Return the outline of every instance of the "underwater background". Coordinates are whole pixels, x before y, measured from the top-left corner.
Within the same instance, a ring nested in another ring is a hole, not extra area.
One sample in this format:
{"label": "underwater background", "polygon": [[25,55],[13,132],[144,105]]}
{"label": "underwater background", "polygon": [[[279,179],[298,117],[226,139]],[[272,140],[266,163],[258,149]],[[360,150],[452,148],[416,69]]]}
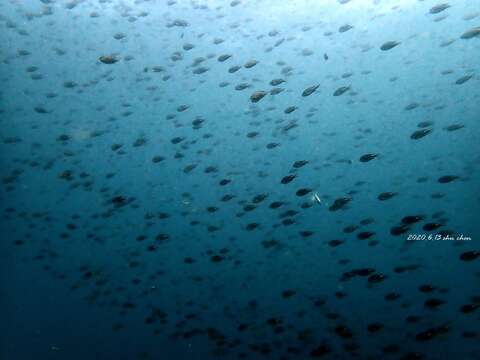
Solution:
{"label": "underwater background", "polygon": [[480,0],[395,0],[222,0],[5,0],[0,2],[0,145],[1,181],[0,193],[1,359],[480,359],[480,173]]}

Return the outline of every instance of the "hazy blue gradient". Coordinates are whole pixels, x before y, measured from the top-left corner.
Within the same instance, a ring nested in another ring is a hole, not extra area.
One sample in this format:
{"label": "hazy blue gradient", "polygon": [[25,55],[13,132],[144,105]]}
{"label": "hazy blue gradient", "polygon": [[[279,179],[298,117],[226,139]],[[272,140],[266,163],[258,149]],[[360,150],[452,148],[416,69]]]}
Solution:
{"label": "hazy blue gradient", "polygon": [[[0,2],[0,158],[2,182],[0,189],[0,310],[0,358],[8,360],[51,359],[238,359],[243,352],[246,359],[309,359],[316,347],[326,342],[331,350],[327,359],[403,359],[408,352],[422,353],[425,359],[480,359],[480,309],[465,315],[458,309],[468,303],[479,304],[480,260],[460,261],[460,253],[479,250],[480,178],[480,95],[479,80],[480,36],[464,40],[461,34],[480,25],[480,1],[452,0],[443,12],[431,13],[438,0],[352,0],[348,2],[301,0],[182,1],[146,0],[7,0]],[[471,241],[407,241],[408,234],[434,234],[443,229],[470,237]],[[380,284],[369,284],[365,276],[339,281],[346,271],[369,267],[388,277]],[[390,232],[406,215],[422,215],[426,218],[398,237]],[[414,339],[419,332],[448,324],[449,331],[425,342]],[[256,91],[269,91],[275,87],[285,90],[254,103],[249,98]],[[165,322],[144,323],[155,308],[168,314]],[[353,331],[353,339],[343,340],[333,330],[341,324]],[[352,197],[346,209],[330,211],[335,198]],[[419,140],[410,139],[423,121],[432,132]],[[438,298],[447,302],[434,310],[424,307],[428,298]],[[268,195],[253,211],[244,211],[258,194]],[[384,329],[373,335],[365,329],[372,322],[382,322]],[[225,335],[225,343],[207,335],[209,327]],[[253,349],[252,344],[268,344],[271,351],[263,355]],[[421,226],[434,221],[443,225],[436,231],[424,231]],[[265,323],[270,318],[281,319],[283,332]],[[113,54],[119,62],[104,65],[98,58]],[[401,43],[389,51],[379,50],[387,40]],[[129,201],[117,209],[111,200],[118,195]],[[387,354],[381,349],[394,343],[400,347],[397,353]],[[319,84],[318,90],[308,97],[301,96],[305,88]],[[437,288],[427,295],[417,289],[425,283]],[[281,179],[292,172],[298,175],[290,184],[281,184]],[[362,230],[376,233],[366,241],[356,238]],[[437,180],[445,174],[459,177],[446,184]],[[377,197],[384,192],[396,193],[390,200],[380,201]],[[402,298],[386,302],[385,294],[397,292]],[[360,162],[361,155],[379,154],[373,161]],[[417,265],[413,271],[397,272],[395,267]],[[279,210],[268,207],[274,200],[286,203]],[[332,96],[342,86],[352,87],[344,95]],[[297,291],[290,299],[280,296],[288,288]],[[292,170],[293,162],[307,159],[304,167]],[[210,260],[223,249],[226,253],[219,263]],[[312,191],[302,198],[295,194],[301,187]],[[406,323],[407,316],[422,316],[418,323]],[[327,244],[334,239],[345,241],[335,249]],[[287,81],[274,87],[268,83],[280,77]],[[259,63],[249,69],[242,66],[253,58]],[[204,120],[199,130],[191,124],[198,117]],[[345,351],[345,344],[357,344],[357,351]],[[278,245],[268,248],[261,243],[273,239]],[[170,26],[176,20],[185,20],[188,26]],[[71,181],[60,176],[67,170],[73,172]],[[354,26],[347,32],[338,32],[345,23]],[[154,240],[159,233],[170,236],[166,241]],[[250,85],[245,90],[234,90],[241,82]],[[292,105],[299,108],[288,115],[283,111]],[[456,131],[445,130],[453,124],[464,125]],[[250,324],[247,332],[237,330],[240,324]],[[225,53],[233,56],[222,62],[216,59]],[[455,83],[467,74],[473,77],[461,84]],[[146,139],[144,146],[133,146],[137,139]],[[135,309],[124,309],[125,302],[135,303]],[[285,217],[295,220],[293,225],[282,224]],[[242,67],[235,73],[228,71],[234,64]],[[199,67],[209,68],[203,74],[194,74]],[[349,225],[359,226],[351,233],[344,230]],[[221,200],[227,193],[234,196],[229,202]],[[324,299],[325,305],[313,306],[317,299]],[[471,339],[462,334],[466,331],[476,332]],[[339,314],[339,319],[328,319],[328,313]],[[300,231],[312,231],[310,237],[302,237]],[[299,213],[280,216],[289,209]],[[233,182],[220,187],[223,178]],[[291,121],[298,126],[285,131]],[[114,332],[115,323],[124,327]]]}

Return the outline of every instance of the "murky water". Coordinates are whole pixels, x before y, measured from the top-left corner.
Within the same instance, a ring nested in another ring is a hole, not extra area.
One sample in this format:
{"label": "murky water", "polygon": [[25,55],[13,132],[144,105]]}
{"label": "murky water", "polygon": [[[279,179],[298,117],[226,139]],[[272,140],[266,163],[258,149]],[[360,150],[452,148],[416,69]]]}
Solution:
{"label": "murky water", "polygon": [[456,359],[479,359],[480,273],[479,118],[480,1],[459,0],[440,3],[435,0],[160,1],[154,0],[5,0],[0,3],[0,66],[1,258],[2,359]]}

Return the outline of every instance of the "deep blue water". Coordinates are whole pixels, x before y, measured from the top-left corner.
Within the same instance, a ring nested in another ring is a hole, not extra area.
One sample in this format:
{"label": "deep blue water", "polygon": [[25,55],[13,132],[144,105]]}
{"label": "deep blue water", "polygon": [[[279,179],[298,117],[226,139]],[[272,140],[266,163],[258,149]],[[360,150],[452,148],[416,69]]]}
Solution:
{"label": "deep blue water", "polygon": [[395,0],[197,1],[169,0],[7,0],[0,2],[0,96],[1,228],[0,359],[15,359],[480,359],[480,195],[480,82],[480,1]]}

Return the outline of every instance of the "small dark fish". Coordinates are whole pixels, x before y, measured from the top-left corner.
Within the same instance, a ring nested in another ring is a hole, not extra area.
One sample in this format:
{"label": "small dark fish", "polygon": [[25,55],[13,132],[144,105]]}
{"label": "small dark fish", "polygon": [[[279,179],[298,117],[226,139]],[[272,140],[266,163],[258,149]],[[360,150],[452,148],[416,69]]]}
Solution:
{"label": "small dark fish", "polygon": [[465,83],[473,77],[473,74],[468,74],[470,75],[466,75],[456,80],[455,83],[457,85],[461,85]]}
{"label": "small dark fish", "polygon": [[152,159],[153,164],[154,163],[158,163],[166,159],[165,158],[165,157],[157,155],[158,156],[154,156]]}
{"label": "small dark fish", "polygon": [[195,69],[192,72],[192,73],[197,75],[202,74],[208,71],[210,69],[206,67],[199,67]]}
{"label": "small dark fish", "polygon": [[381,45],[380,49],[383,51],[387,51],[391,49],[392,49],[400,44],[400,42],[394,41],[388,41]]}
{"label": "small dark fish", "polygon": [[362,219],[360,222],[361,225],[368,225],[373,223],[376,221],[372,218],[364,218],[366,219]]}
{"label": "small dark fish", "polygon": [[305,97],[306,97],[312,94],[316,91],[319,86],[320,85],[314,85],[307,88],[302,92],[302,96]]}
{"label": "small dark fish", "polygon": [[273,149],[281,145],[278,143],[268,143],[266,146],[267,149]]}
{"label": "small dark fish", "polygon": [[280,85],[280,84],[285,82],[286,81],[280,78],[276,79],[274,79],[270,81],[270,85],[272,86],[276,86]]}
{"label": "small dark fish", "polygon": [[334,239],[336,240],[330,240],[328,243],[329,246],[332,247],[336,247],[344,243],[346,241],[342,240]]}
{"label": "small dark fish", "polygon": [[393,236],[398,236],[405,233],[411,229],[408,227],[404,224],[405,225],[395,226],[390,229],[390,234],[395,235]]}
{"label": "small dark fish", "polygon": [[339,27],[338,32],[343,33],[353,28],[354,27],[348,24],[344,24],[346,25],[343,25]]}
{"label": "small dark fish", "polygon": [[[317,358],[324,357],[332,352],[332,348],[327,344],[322,344],[317,347],[313,349],[310,353],[310,357],[315,358]],[[341,0],[344,1],[346,0]]]}
{"label": "small dark fish", "polygon": [[374,233],[375,232],[365,231],[357,234],[357,238],[360,240],[365,240],[371,237],[376,234]]}
{"label": "small dark fish", "polygon": [[247,231],[251,231],[259,227],[259,224],[257,223],[249,223],[248,225],[247,223],[246,229]]}
{"label": "small dark fish", "polygon": [[437,229],[443,225],[439,223],[428,223],[423,226],[423,230],[428,231],[432,231]]}
{"label": "small dark fish", "polygon": [[428,329],[428,330],[418,333],[415,337],[416,340],[419,341],[423,342],[426,341],[433,339],[436,335],[435,329]]}
{"label": "small dark fish", "polygon": [[229,194],[225,194],[227,195],[224,195],[221,199],[222,202],[226,202],[229,201],[235,197],[236,196]]}
{"label": "small dark fish", "polygon": [[214,255],[210,258],[211,262],[218,263],[222,261],[223,259],[224,261],[224,257],[220,255]]}
{"label": "small dark fish", "polygon": [[361,268],[353,270],[353,272],[355,275],[362,276],[362,277],[369,276],[374,273],[375,273],[376,270],[373,268]]}
{"label": "small dark fish", "polygon": [[424,137],[433,131],[432,129],[421,129],[416,131],[411,134],[410,138],[416,140]]}
{"label": "small dark fish", "polygon": [[267,92],[263,91],[255,91],[250,97],[251,102],[256,103],[260,101],[263,97],[267,95]]}
{"label": "small dark fish", "polygon": [[226,61],[228,59],[233,55],[229,54],[222,54],[224,55],[220,55],[217,59],[217,61],[222,62]]}
{"label": "small dark fish", "polygon": [[299,232],[300,236],[304,237],[305,238],[312,236],[315,232],[314,231],[306,230],[305,231],[301,231]]}
{"label": "small dark fish", "polygon": [[334,91],[333,96],[340,96],[344,94],[345,93],[350,90],[351,87],[349,86],[343,86],[335,90],[335,93]]}
{"label": "small dark fish", "polygon": [[437,308],[442,305],[446,303],[446,301],[436,298],[429,298],[431,299],[427,299],[424,304],[427,308],[433,309]]}
{"label": "small dark fish", "polygon": [[443,332],[441,329],[442,328],[431,328],[417,334],[415,337],[416,340],[420,342],[423,342],[431,340]]}
{"label": "small dark fish", "polygon": [[434,6],[429,10],[430,14],[437,14],[451,7],[448,3],[442,3]]}
{"label": "small dark fish", "polygon": [[414,102],[411,103],[406,106],[405,107],[404,109],[408,111],[412,110],[418,107],[419,105],[418,103]]}
{"label": "small dark fish", "polygon": [[127,200],[125,197],[121,196],[116,196],[112,198],[111,201],[115,206],[121,206],[126,204]]}
{"label": "small dark fish", "polygon": [[241,91],[250,87],[251,85],[247,83],[241,83],[235,86],[235,90],[240,91]]}
{"label": "small dark fish", "polygon": [[113,55],[104,55],[99,57],[99,61],[105,64],[113,64],[119,61],[120,60]]}
{"label": "small dark fish", "polygon": [[434,292],[432,291],[436,290],[436,287],[429,284],[426,284],[422,285],[418,288],[420,292],[427,293]]}
{"label": "small dark fish", "polygon": [[401,219],[402,224],[409,225],[422,221],[425,217],[422,215],[415,215],[411,216],[406,216]]}
{"label": "small dark fish", "polygon": [[460,310],[462,313],[466,314],[471,313],[480,308],[480,304],[476,304],[470,303],[471,304],[466,304],[461,307]]}
{"label": "small dark fish", "polygon": [[323,56],[325,61],[327,61],[329,58],[327,54],[328,53],[324,53],[324,55]]}
{"label": "small dark fish", "polygon": [[284,91],[284,89],[283,88],[279,88],[277,87],[270,90],[270,92],[271,95],[276,95]]}
{"label": "small dark fish", "polygon": [[286,299],[291,297],[295,295],[296,293],[296,291],[294,290],[286,290],[282,292],[282,298]]}
{"label": "small dark fish", "polygon": [[432,126],[434,123],[431,121],[424,121],[419,123],[416,125],[420,128],[426,128]]}
{"label": "small dark fish", "polygon": [[371,333],[374,333],[379,331],[384,328],[384,325],[380,323],[372,323],[367,326],[367,330]]}
{"label": "small dark fish", "polygon": [[177,112],[182,112],[190,108],[189,107],[188,105],[181,105],[177,107]]}
{"label": "small dark fish", "polygon": [[374,159],[378,156],[378,154],[374,154],[370,153],[368,154],[362,155],[359,160],[361,162],[368,162]]}
{"label": "small dark fish", "polygon": [[391,192],[384,192],[380,194],[379,194],[377,198],[382,201],[390,199],[396,195],[397,195],[397,193]]}
{"label": "small dark fish", "polygon": [[336,211],[343,208],[343,207],[351,201],[351,198],[343,197],[344,198],[339,198],[335,199],[333,204],[329,207],[329,211]]}
{"label": "small dark fish", "polygon": [[182,27],[186,27],[190,24],[186,21],[181,19],[175,19],[174,21],[168,24],[167,23],[167,27],[175,27],[173,26]]}
{"label": "small dark fish", "polygon": [[398,299],[401,298],[401,294],[400,294],[396,292],[391,292],[387,294],[386,294],[384,298],[387,301],[393,301]]}
{"label": "small dark fish", "polygon": [[284,206],[284,203],[280,201],[277,201],[273,202],[268,206],[272,209],[276,209],[282,206],[283,204]]}
{"label": "small dark fish", "polygon": [[253,203],[256,204],[257,204],[265,200],[268,196],[267,194],[258,194],[260,195],[256,195],[252,200]]}
{"label": "small dark fish", "polygon": [[258,62],[257,60],[251,60],[247,61],[244,65],[245,68],[249,69],[255,66]]}
{"label": "small dark fish", "polygon": [[358,228],[358,226],[356,225],[350,225],[346,226],[343,230],[345,233],[351,233],[357,230]]}
{"label": "small dark fish", "polygon": [[34,107],[34,109],[37,113],[42,114],[47,114],[51,111],[49,111],[42,106],[42,105],[38,105]]}
{"label": "small dark fish", "polygon": [[337,335],[344,339],[349,339],[353,337],[353,333],[350,329],[345,326],[339,326],[335,328],[335,331]]}
{"label": "small dark fish", "polygon": [[308,161],[304,160],[298,160],[300,161],[295,161],[293,165],[294,166],[292,167],[297,169],[302,167],[306,165],[307,163],[308,165]]}
{"label": "small dark fish", "polygon": [[299,189],[296,193],[296,195],[300,197],[303,196],[304,196],[312,191],[312,189],[306,188],[303,188]]}
{"label": "small dark fish", "polygon": [[461,35],[461,39],[471,39],[476,37],[480,37],[480,25],[479,27],[475,27],[471,29],[468,30]]}
{"label": "small dark fish", "polygon": [[288,175],[284,177],[283,177],[281,181],[281,184],[287,184],[294,180],[296,176],[297,175]]}
{"label": "small dark fish", "polygon": [[183,137],[175,137],[170,140],[172,144],[177,144],[181,142],[186,138]]}
{"label": "small dark fish", "polygon": [[455,131],[461,129],[465,127],[463,124],[453,124],[451,125],[450,125],[444,128],[444,130],[449,131]]}
{"label": "small dark fish", "polygon": [[241,67],[237,65],[233,65],[235,66],[231,66],[228,70],[229,73],[234,73],[240,69]]}
{"label": "small dark fish", "polygon": [[449,183],[459,178],[459,176],[451,175],[446,175],[438,178],[438,182],[441,183]]}
{"label": "small dark fish", "polygon": [[297,109],[299,108],[295,106],[291,106],[287,108],[284,111],[285,114],[289,114],[296,110]]}
{"label": "small dark fish", "polygon": [[469,251],[465,252],[460,255],[460,260],[465,261],[472,261],[478,259],[476,258],[480,258],[480,251]]}
{"label": "small dark fish", "polygon": [[368,282],[371,283],[377,283],[381,282],[387,278],[388,277],[382,274],[374,274],[368,277]]}

